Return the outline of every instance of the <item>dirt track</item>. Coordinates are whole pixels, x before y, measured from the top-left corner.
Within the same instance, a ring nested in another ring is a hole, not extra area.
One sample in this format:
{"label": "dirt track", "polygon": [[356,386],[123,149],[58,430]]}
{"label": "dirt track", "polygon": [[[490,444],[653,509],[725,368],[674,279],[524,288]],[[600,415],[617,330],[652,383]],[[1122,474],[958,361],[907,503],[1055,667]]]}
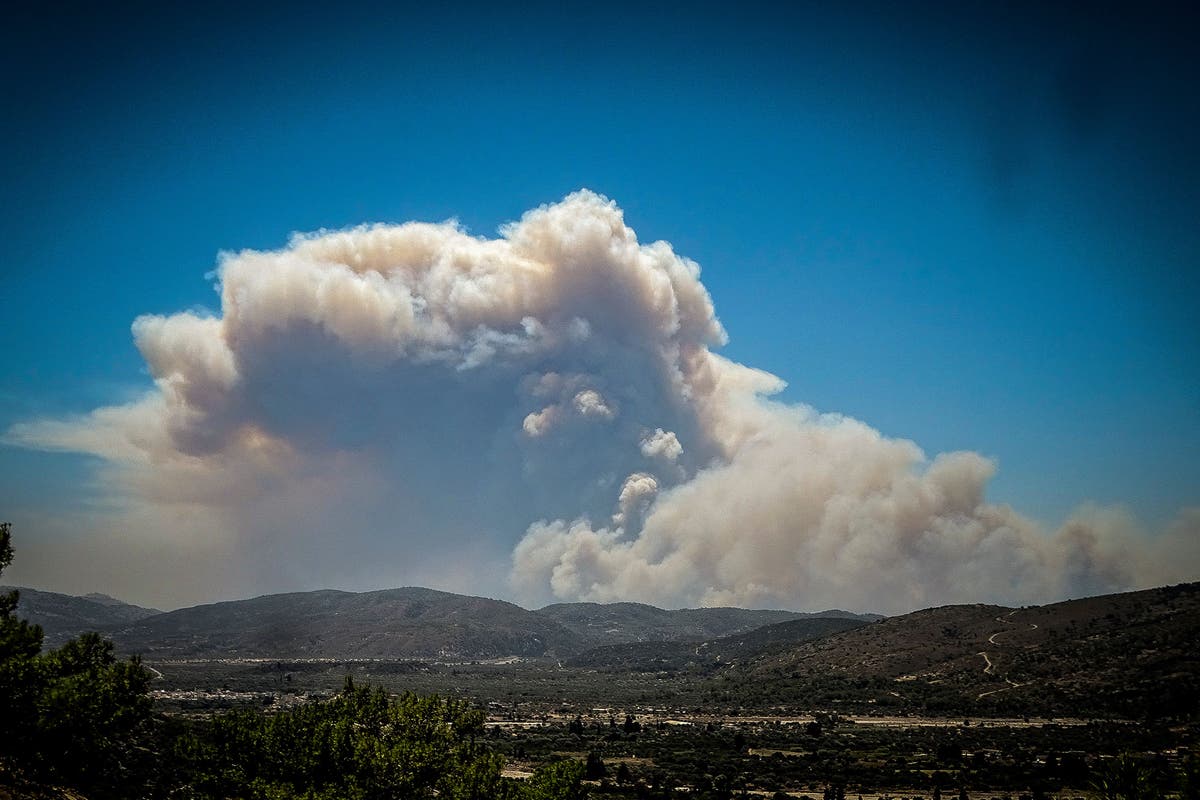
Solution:
{"label": "dirt track", "polygon": [[[1003,679],[1008,685],[1000,688],[979,693],[976,698],[977,701],[987,696],[1029,685],[1033,682],[1018,683],[1010,679],[1007,675],[1002,675]],[[996,675],[995,665],[988,652],[982,651],[978,653],[985,661],[984,675]],[[1012,628],[1008,628],[992,633],[988,638],[988,643],[994,646],[1000,646],[996,639],[1003,634],[1010,632]],[[1020,609],[1014,609],[1007,614],[995,618],[998,623],[1009,625],[1013,625],[1010,619]],[[1030,623],[1031,629],[1037,629],[1038,625]]]}

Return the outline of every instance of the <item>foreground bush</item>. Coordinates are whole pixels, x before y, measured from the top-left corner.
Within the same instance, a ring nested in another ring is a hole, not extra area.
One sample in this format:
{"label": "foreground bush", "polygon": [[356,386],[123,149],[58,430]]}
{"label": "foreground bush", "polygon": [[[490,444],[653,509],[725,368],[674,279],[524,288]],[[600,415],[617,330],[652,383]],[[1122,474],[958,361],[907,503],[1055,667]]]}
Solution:
{"label": "foreground bush", "polygon": [[274,715],[245,710],[220,716],[178,739],[175,752],[186,784],[201,798],[296,798],[362,800],[389,798],[445,798],[449,800],[520,798],[543,800],[581,798],[582,767],[565,763],[548,767],[524,784],[502,778],[503,758],[482,746],[483,714],[464,703],[448,699],[410,695],[393,698],[382,690],[357,687],[349,679],[343,692],[335,698]]}

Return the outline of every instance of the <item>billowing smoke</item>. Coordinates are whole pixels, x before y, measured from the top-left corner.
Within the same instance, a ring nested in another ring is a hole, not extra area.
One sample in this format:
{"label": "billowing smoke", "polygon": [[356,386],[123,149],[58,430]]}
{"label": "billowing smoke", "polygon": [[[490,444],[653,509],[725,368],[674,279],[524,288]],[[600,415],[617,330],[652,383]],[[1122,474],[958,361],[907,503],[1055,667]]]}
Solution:
{"label": "billowing smoke", "polygon": [[504,227],[496,239],[473,238],[453,223],[381,225],[295,237],[282,251],[224,254],[219,265],[221,313],[139,317],[132,331],[156,384],[142,400],[72,420],[31,422],[11,428],[6,439],[27,446],[100,456],[98,532],[76,543],[115,590],[150,601],[143,583],[169,551],[187,573],[166,603],[318,585],[385,586],[408,582],[513,596],[529,604],[555,599],[642,600],[670,606],[711,604],[904,610],[933,603],[982,600],[1029,602],[1196,577],[1200,511],[1185,512],[1163,535],[1147,536],[1118,511],[1085,508],[1057,532],[1047,533],[1013,511],[984,500],[993,464],[972,452],[927,458],[912,442],[887,438],[861,422],[771,400],[783,381],[714,353],[727,340],[695,265],[663,242],[640,244],[614,203],[583,190]]}

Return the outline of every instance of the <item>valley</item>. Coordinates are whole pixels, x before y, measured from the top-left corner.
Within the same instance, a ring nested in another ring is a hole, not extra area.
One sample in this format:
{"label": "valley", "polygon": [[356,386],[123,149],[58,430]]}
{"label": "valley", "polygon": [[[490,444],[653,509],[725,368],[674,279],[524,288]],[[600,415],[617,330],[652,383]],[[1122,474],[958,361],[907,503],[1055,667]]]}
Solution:
{"label": "valley", "polygon": [[157,706],[179,715],[206,715],[218,710],[252,707],[273,711],[334,695],[348,677],[399,692],[434,693],[464,698],[485,709],[488,744],[505,756],[510,775],[521,776],[562,757],[590,763],[594,797],[774,795],[820,798],[828,791],[854,797],[930,798],[962,791],[975,798],[1089,797],[1094,773],[1122,753],[1135,752],[1166,774],[1179,770],[1198,746],[1194,721],[1064,717],[948,716],[907,712],[862,700],[855,712],[797,705],[748,707],[721,700],[722,685],[701,674],[660,675],[622,671],[600,672],[527,661],[440,664],[432,662],[227,660],[159,662],[163,677],[152,684]]}
{"label": "valley", "polygon": [[[1191,584],[1034,607],[948,606],[890,618],[834,612],[814,615],[722,609],[668,611],[630,604],[533,611],[495,601],[407,589],[384,593],[312,593],[185,609],[117,627],[111,634],[121,650],[141,648],[156,709],[186,719],[245,707],[277,712],[336,695],[346,683],[378,685],[392,693],[436,694],[461,699],[486,711],[485,735],[516,777],[563,757],[586,762],[595,797],[748,796],[933,798],[944,795],[990,798],[1086,797],[1096,774],[1129,752],[1173,787],[1180,772],[1196,766],[1199,662],[1193,644],[1200,636],[1200,586]],[[278,656],[263,656],[271,642],[282,643]],[[396,655],[352,655],[383,652],[384,643],[398,649]],[[350,655],[328,655],[337,645]]]}

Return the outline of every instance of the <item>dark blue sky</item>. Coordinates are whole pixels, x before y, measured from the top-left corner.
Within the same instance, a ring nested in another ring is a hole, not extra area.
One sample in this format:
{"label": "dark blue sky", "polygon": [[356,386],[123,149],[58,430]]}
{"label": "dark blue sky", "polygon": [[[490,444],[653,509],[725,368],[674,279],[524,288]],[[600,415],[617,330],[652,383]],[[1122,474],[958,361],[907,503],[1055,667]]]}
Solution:
{"label": "dark blue sky", "polygon": [[[643,240],[665,239],[698,263],[731,339],[725,354],[788,380],[786,398],[858,417],[890,435],[912,438],[930,453],[969,447],[999,460],[991,495],[1053,525],[1081,502],[1124,503],[1151,526],[1200,501],[1200,225],[1196,21],[1187,6],[991,4],[965,12],[956,4],[703,4],[482,7],[294,3],[246,11],[229,4],[88,6],[46,3],[3,25],[2,225],[0,428],[36,417],[85,411],[141,393],[150,382],[128,332],[135,315],[217,305],[209,273],[219,250],[280,247],[290,233],[376,221],[460,219],[474,233],[489,234],[527,209],[585,186],[616,199]],[[29,516],[88,496],[84,457],[36,453],[0,448],[0,505]]]}

